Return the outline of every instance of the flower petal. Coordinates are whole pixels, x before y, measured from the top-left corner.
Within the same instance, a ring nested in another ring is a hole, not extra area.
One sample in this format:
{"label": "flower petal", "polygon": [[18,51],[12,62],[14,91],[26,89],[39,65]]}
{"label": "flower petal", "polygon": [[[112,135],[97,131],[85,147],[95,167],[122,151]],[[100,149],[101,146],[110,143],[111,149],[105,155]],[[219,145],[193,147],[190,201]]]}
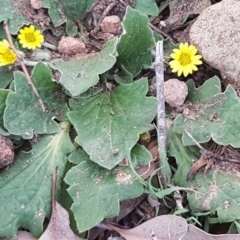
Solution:
{"label": "flower petal", "polygon": [[34,26],[35,25],[30,25],[29,28],[30,32],[32,32],[33,33],[35,29]]}
{"label": "flower petal", "polygon": [[202,60],[199,60],[203,57],[200,55],[196,55],[197,53],[197,48],[193,45],[189,44],[186,42],[184,43],[180,43],[179,45],[179,49],[173,49],[172,53],[170,55],[172,59],[169,63],[170,68],[173,73],[177,72],[178,77],[179,76],[183,74],[184,76],[185,77],[199,69],[195,66],[202,64]]}
{"label": "flower petal", "polygon": [[171,52],[170,57],[176,60],[178,60],[180,56],[180,54],[176,53],[172,53]]}
{"label": "flower petal", "polygon": [[183,71],[184,70],[180,68],[177,73],[178,76],[181,76]]}
{"label": "flower petal", "polygon": [[[44,41],[44,37],[40,31],[35,29],[34,25],[30,25],[29,27],[25,27],[19,31],[18,37],[19,41],[23,48],[32,49],[36,49],[37,47],[41,47],[41,46]],[[27,36],[27,34],[31,34],[33,36]]]}

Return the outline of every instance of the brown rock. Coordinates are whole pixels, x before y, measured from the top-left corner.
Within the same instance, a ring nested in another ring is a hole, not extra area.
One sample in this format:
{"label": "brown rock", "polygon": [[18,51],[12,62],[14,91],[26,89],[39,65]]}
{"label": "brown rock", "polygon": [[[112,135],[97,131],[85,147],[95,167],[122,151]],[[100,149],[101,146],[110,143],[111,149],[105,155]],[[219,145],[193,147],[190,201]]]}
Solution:
{"label": "brown rock", "polygon": [[188,88],[185,82],[183,82],[177,79],[169,79],[168,81],[164,82],[164,88],[165,102],[169,104],[170,107],[174,107],[175,108],[180,106],[183,105],[184,102],[188,94]]}
{"label": "brown rock", "polygon": [[41,8],[41,2],[40,4],[41,0],[31,0],[31,6],[32,8],[37,10]]}
{"label": "brown rock", "polygon": [[117,35],[121,33],[122,29],[121,25],[121,21],[119,17],[115,15],[111,15],[113,16],[106,16],[103,20],[101,24],[101,28],[104,33],[111,33]]}
{"label": "brown rock", "polygon": [[0,135],[0,169],[1,169],[9,165],[13,162],[14,157],[13,144],[10,139],[4,137]]}
{"label": "brown rock", "polygon": [[84,43],[79,39],[78,39],[71,37],[62,37],[62,38],[59,43],[58,50],[61,53],[68,54],[85,53],[86,51],[86,47]]}
{"label": "brown rock", "polygon": [[198,49],[204,60],[211,66],[219,70],[224,81],[236,85],[240,86],[240,66],[239,62],[240,56],[240,49],[239,45],[240,39],[240,1],[232,0],[224,0],[209,7],[204,10],[193,24],[190,29],[189,35],[191,43],[195,45]]}

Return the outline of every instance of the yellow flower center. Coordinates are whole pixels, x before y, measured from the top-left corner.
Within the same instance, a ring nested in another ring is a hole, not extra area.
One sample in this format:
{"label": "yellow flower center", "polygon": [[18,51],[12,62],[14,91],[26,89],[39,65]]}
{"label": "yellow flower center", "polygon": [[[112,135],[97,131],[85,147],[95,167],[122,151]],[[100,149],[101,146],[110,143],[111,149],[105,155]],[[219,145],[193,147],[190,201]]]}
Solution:
{"label": "yellow flower center", "polygon": [[7,51],[2,54],[2,55],[6,62],[11,63],[15,62],[16,58],[15,54],[11,51],[13,50],[8,50],[10,49],[6,50]]}
{"label": "yellow flower center", "polygon": [[182,66],[185,66],[189,64],[190,62],[191,64],[191,60],[189,55],[185,53],[182,53],[180,56],[179,61]]}
{"label": "yellow flower center", "polygon": [[28,42],[35,42],[36,40],[36,39],[33,33],[26,33],[25,35],[27,43]]}

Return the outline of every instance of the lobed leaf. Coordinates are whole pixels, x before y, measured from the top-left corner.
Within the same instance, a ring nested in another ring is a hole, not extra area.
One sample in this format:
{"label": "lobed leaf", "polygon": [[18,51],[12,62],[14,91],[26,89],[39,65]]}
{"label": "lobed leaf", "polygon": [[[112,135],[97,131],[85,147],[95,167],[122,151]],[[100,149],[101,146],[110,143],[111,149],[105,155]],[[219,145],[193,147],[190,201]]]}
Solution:
{"label": "lobed leaf", "polygon": [[191,191],[187,193],[188,201],[192,212],[202,212],[207,211],[216,212],[218,216],[219,222],[231,222],[237,219],[240,219],[240,213],[237,211],[240,199],[240,184],[238,180],[238,171],[235,171],[233,166],[229,169],[208,170],[206,173],[200,172],[195,175],[193,181],[187,181],[186,177],[193,163],[199,159],[199,150],[195,147],[189,147],[183,146],[181,139],[181,135],[175,133],[171,131],[168,140],[169,155],[175,158],[178,166],[173,178],[173,182],[179,186],[194,189],[194,192]]}
{"label": "lobed leaf", "polygon": [[[74,162],[79,162],[79,164],[69,170],[64,180],[69,186],[68,191],[74,202],[71,208],[75,218],[79,232],[82,232],[93,227],[104,219],[104,218],[117,216],[119,213],[119,203],[121,200],[138,197],[143,193],[143,187],[129,167],[121,167],[119,166],[109,171],[90,161],[89,156],[86,161],[86,156],[79,150],[72,153],[69,157],[69,161]],[[146,155],[145,150],[138,148],[138,155],[142,156]],[[151,159],[145,159],[146,162],[152,160]]]}
{"label": "lobed leaf", "polygon": [[51,68],[56,69],[60,71],[62,75],[59,81],[70,93],[73,96],[77,96],[82,93],[86,91],[91,87],[96,84],[99,80],[99,75],[105,72],[111,68],[115,64],[116,60],[115,54],[116,50],[117,38],[115,38],[110,41],[106,43],[102,50],[98,53],[92,56],[80,60],[76,59],[65,61],[61,59],[55,60],[49,63]]}
{"label": "lobed leaf", "polygon": [[192,102],[192,106],[188,106],[189,114],[185,115],[181,115],[176,118],[174,122],[174,130],[183,134],[182,140],[185,146],[194,145],[191,139],[184,133],[184,128],[200,143],[208,142],[212,137],[213,141],[221,145],[231,145],[234,147],[240,147],[240,141],[239,137],[240,131],[240,111],[239,113],[240,105],[240,101],[235,91],[232,86],[228,85],[225,92],[220,92],[221,88],[220,80],[215,76],[204,83],[201,87],[197,88],[196,89],[192,81],[188,82],[189,92],[188,101]]}
{"label": "lobed leaf", "polygon": [[58,125],[54,119],[64,120],[66,117],[66,113],[68,109],[65,96],[62,92],[61,87],[51,80],[51,76],[50,69],[42,63],[38,63],[33,70],[32,77],[31,77],[34,84],[43,100],[44,104],[46,108],[46,112],[43,113],[38,100],[32,89],[28,84],[25,75],[21,72],[18,71],[14,72],[14,86],[15,92],[10,92],[7,98],[6,107],[4,114],[4,127],[12,134],[19,135],[26,139],[31,139],[35,133],[40,134],[48,133],[49,134],[54,133],[58,131]]}
{"label": "lobed leaf", "polygon": [[138,140],[140,134],[145,132],[152,128],[150,124],[156,113],[156,99],[153,97],[145,97],[148,89],[147,79],[144,78],[133,83],[125,85],[120,85],[111,92],[102,93],[87,97],[83,96],[78,99],[72,99],[70,102],[70,106],[73,110],[68,115],[71,122],[76,130],[78,135],[75,140],[90,156],[90,159],[104,168],[111,169],[119,163],[125,158],[129,159],[131,150]]}
{"label": "lobed leaf", "polygon": [[142,14],[137,10],[128,7],[125,14],[123,22],[123,27],[124,31],[120,38],[117,48],[118,55],[117,62],[117,66],[121,68],[122,64],[126,70],[131,73],[135,77],[141,70],[144,65],[151,65],[152,61],[151,49],[155,46],[155,43],[152,31],[148,26],[149,22],[147,15]]}

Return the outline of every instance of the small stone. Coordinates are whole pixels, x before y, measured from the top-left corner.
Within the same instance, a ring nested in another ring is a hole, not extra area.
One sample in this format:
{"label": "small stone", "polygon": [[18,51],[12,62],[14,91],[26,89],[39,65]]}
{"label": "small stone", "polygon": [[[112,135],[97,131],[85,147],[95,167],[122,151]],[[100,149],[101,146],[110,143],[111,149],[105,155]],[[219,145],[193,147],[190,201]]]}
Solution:
{"label": "small stone", "polygon": [[204,61],[208,63],[212,67],[219,70],[221,74],[222,79],[224,79],[224,83],[229,83],[234,85],[239,88],[240,84],[240,66],[239,62],[240,50],[239,44],[240,40],[240,1],[232,0],[224,0],[203,10],[199,17],[197,19],[192,25],[189,32],[190,42],[196,46],[199,52],[203,57]]}
{"label": "small stone", "polygon": [[113,16],[106,16],[101,23],[101,28],[104,33],[111,33],[117,35],[121,33],[122,29],[121,25],[121,21],[119,17],[115,15],[111,15]]}
{"label": "small stone", "polygon": [[41,7],[41,2],[40,4],[41,0],[31,0],[31,7],[34,9],[39,10]]}
{"label": "small stone", "polygon": [[59,43],[58,50],[60,53],[69,54],[86,53],[86,47],[84,43],[79,39],[78,39],[71,37],[62,37]]}
{"label": "small stone", "polygon": [[7,167],[9,165],[13,162],[14,157],[13,144],[11,140],[0,135],[0,169]]}
{"label": "small stone", "polygon": [[169,104],[169,106],[175,108],[180,106],[183,105],[184,102],[188,94],[188,88],[185,82],[183,82],[177,79],[169,79],[168,81],[164,82],[164,88],[165,102]]}

